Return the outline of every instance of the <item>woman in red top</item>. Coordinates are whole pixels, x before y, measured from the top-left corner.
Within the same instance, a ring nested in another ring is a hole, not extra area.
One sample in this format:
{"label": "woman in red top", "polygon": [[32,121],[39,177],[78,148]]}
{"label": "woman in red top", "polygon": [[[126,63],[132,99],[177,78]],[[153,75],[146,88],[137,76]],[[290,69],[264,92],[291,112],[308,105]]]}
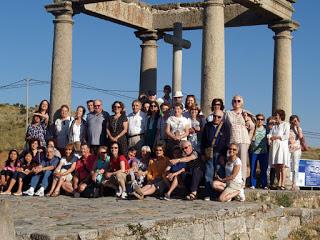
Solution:
{"label": "woman in red top", "polygon": [[129,168],[129,165],[127,160],[125,156],[119,154],[119,143],[117,142],[111,142],[109,149],[110,151],[110,159],[109,168],[107,172],[106,173],[106,180],[107,178],[106,186],[110,187],[115,188],[115,186],[118,186],[118,191],[116,191],[116,195],[122,199],[126,199],[127,198],[126,185],[126,176],[127,176],[126,172]]}

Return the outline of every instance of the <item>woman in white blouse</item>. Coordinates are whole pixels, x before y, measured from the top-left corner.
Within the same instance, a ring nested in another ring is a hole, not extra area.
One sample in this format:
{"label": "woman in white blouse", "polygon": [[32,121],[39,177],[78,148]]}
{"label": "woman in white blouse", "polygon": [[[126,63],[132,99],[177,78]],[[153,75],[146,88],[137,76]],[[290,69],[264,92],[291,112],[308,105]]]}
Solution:
{"label": "woman in white blouse", "polygon": [[289,162],[290,156],[288,142],[289,137],[290,133],[290,126],[288,122],[284,122],[285,118],[285,111],[281,109],[277,109],[273,114],[276,124],[272,128],[270,132],[267,136],[270,144],[269,157],[269,163],[275,167],[278,178],[278,188],[281,190],[285,190],[285,167],[289,167]]}
{"label": "woman in white blouse", "polygon": [[224,122],[228,126],[230,133],[230,143],[236,143],[239,149],[238,155],[241,160],[242,164],[242,170],[241,168],[243,178],[245,183],[247,176],[247,171],[248,151],[251,141],[249,134],[255,127],[254,123],[248,118],[247,111],[243,109],[244,101],[242,97],[237,95],[232,98],[232,105],[233,109],[225,113],[225,118]]}

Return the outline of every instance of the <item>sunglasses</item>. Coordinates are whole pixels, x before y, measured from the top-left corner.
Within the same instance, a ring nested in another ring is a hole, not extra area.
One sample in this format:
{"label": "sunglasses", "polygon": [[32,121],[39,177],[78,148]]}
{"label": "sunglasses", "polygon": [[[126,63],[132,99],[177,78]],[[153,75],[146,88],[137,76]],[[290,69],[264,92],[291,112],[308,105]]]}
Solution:
{"label": "sunglasses", "polygon": [[214,119],[215,118],[221,119],[222,117],[223,116],[213,115]]}
{"label": "sunglasses", "polygon": [[213,104],[213,106],[221,106],[221,104],[220,103],[217,103]]}
{"label": "sunglasses", "polygon": [[95,109],[97,107],[98,108],[102,105],[94,105]]}
{"label": "sunglasses", "polygon": [[157,107],[157,105],[150,105],[150,107]]}
{"label": "sunglasses", "polygon": [[242,101],[239,99],[234,99],[233,102],[236,103],[236,102],[239,103]]}
{"label": "sunglasses", "polygon": [[113,108],[121,108],[121,106],[113,106]]}
{"label": "sunglasses", "polygon": [[188,149],[190,145],[186,146],[181,148],[183,149],[184,150]]}
{"label": "sunglasses", "polygon": [[257,118],[257,121],[264,121],[264,119],[262,118]]}
{"label": "sunglasses", "polygon": [[106,154],[108,152],[100,152],[100,154]]}

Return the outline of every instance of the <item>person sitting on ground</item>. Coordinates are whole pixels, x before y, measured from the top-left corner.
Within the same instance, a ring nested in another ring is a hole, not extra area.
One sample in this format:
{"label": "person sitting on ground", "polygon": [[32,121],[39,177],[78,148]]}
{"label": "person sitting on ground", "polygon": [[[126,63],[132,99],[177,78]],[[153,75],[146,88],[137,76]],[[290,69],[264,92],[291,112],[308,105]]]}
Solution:
{"label": "person sitting on ground", "polygon": [[51,139],[48,139],[47,142],[47,147],[52,147],[54,150],[54,156],[60,159],[61,159],[61,155],[60,151],[56,148],[55,147],[56,143],[55,145],[55,141],[52,137]]}
{"label": "person sitting on ground", "polygon": [[28,186],[31,180],[32,174],[33,174],[32,170],[34,166],[35,167],[36,163],[33,161],[33,157],[32,152],[26,152],[26,153],[23,160],[18,160],[16,170],[12,177],[10,181],[10,183],[6,191],[5,192],[1,192],[1,195],[10,195],[12,190],[16,183],[17,181],[18,183],[18,188],[16,192],[12,194],[16,196],[20,196],[22,195],[22,191],[24,186]]}
{"label": "person sitting on ground", "polygon": [[119,145],[119,143],[115,142],[111,142],[109,149],[110,151],[110,163],[107,171],[105,175],[106,180],[104,185],[107,187],[110,187],[116,190],[116,194],[118,198],[119,197],[123,199],[127,199],[126,184],[126,179],[127,175],[126,173],[129,168],[129,165],[127,160],[125,156],[120,154]]}
{"label": "person sitting on ground", "polygon": [[[35,195],[41,197],[43,197],[45,191],[49,185],[49,181],[50,181],[53,175],[54,170],[58,164],[59,163],[59,159],[54,156],[54,149],[50,147],[48,147],[46,153],[46,157],[42,162],[41,160],[40,165],[38,165],[31,170],[35,173],[32,177],[30,187],[27,191],[23,192],[24,195],[28,195],[31,196]],[[34,192],[38,185],[39,185],[40,179],[41,181],[39,190],[35,193]]]}
{"label": "person sitting on ground", "polygon": [[0,184],[1,190],[5,190],[3,189],[6,188],[9,183],[11,178],[12,178],[16,171],[16,169],[18,158],[19,155],[17,150],[13,149],[14,150],[10,150],[7,160],[6,160],[3,168],[1,171],[1,179]]}
{"label": "person sitting on ground", "polygon": [[79,197],[81,192],[83,192],[86,188],[91,182],[91,176],[90,174],[92,170],[97,158],[94,154],[90,154],[90,149],[87,143],[83,143],[81,146],[81,151],[82,155],[80,159],[76,162],[76,167],[74,175],[72,181],[72,185],[67,182],[65,182],[62,186],[62,187],[66,192],[75,194],[74,195],[74,197]]}
{"label": "person sitting on ground", "polygon": [[46,196],[51,197],[56,197],[60,195],[60,191],[62,184],[66,181],[71,182],[73,177],[72,174],[75,169],[78,158],[74,155],[74,145],[72,144],[67,144],[65,148],[65,156],[61,159],[59,164],[56,168],[54,172],[54,176],[50,191],[48,192]]}
{"label": "person sitting on ground", "polygon": [[171,164],[176,164],[181,162],[183,163],[187,163],[186,170],[186,186],[190,192],[186,197],[187,200],[193,200],[197,198],[197,193],[199,185],[200,182],[203,176],[204,170],[203,161],[202,163],[201,157],[192,147],[192,145],[190,141],[184,140],[180,143],[181,150],[182,148],[183,153],[181,158],[173,159],[169,160]]}
{"label": "person sitting on ground", "polygon": [[[169,182],[170,187],[168,191],[164,194],[164,199],[166,200],[170,200],[172,192],[178,187],[179,182],[181,183],[183,180],[183,176],[182,176],[185,171],[186,167],[186,163],[180,162],[177,163],[173,165],[169,165],[166,169],[167,174],[166,177]],[[177,159],[178,158],[182,157],[182,153],[180,147],[178,146],[176,146],[173,151],[173,158]]]}
{"label": "person sitting on ground", "polygon": [[218,175],[216,175],[216,180],[213,181],[212,187],[217,191],[222,192],[219,197],[219,201],[224,202],[231,201],[235,197],[239,195],[241,201],[245,201],[245,198],[243,186],[242,172],[241,170],[242,164],[241,160],[237,157],[238,151],[238,145],[234,143],[231,143],[228,150],[229,154],[225,167],[226,177],[222,178]]}
{"label": "person sitting on ground", "polygon": [[92,181],[98,186],[102,185],[104,183],[105,179],[105,173],[107,172],[110,162],[110,156],[108,156],[108,148],[105,146],[100,146],[98,150],[98,157],[95,163],[91,172]]}
{"label": "person sitting on ground", "polygon": [[168,186],[165,180],[165,171],[167,167],[170,163],[169,162],[169,158],[167,158],[164,154],[165,146],[162,144],[157,144],[155,147],[155,158],[151,159],[149,163],[147,174],[147,183],[144,187],[135,189],[133,193],[135,197],[142,200],[146,195],[151,195],[155,193],[157,190],[160,195],[160,196],[165,192],[168,187]]}

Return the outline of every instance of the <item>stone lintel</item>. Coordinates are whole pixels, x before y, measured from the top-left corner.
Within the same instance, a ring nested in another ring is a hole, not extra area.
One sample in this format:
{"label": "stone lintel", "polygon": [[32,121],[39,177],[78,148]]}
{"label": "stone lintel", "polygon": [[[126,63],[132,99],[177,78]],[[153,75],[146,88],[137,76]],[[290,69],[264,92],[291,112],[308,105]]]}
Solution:
{"label": "stone lintel", "polygon": [[133,2],[128,3],[121,1],[107,1],[103,2],[87,4],[83,5],[82,10],[83,13],[99,18],[114,22],[122,25],[134,28],[139,30],[146,29],[152,29],[152,22],[153,20],[152,13],[149,7]]}
{"label": "stone lintel", "polygon": [[281,21],[273,24],[269,24],[268,26],[271,30],[275,32],[276,35],[285,31],[288,32],[292,32],[298,29],[299,25],[300,26],[298,22],[291,20],[284,20],[286,21]]}
{"label": "stone lintel", "polygon": [[72,2],[68,1],[64,1],[62,2],[51,4],[49,4],[45,6],[46,11],[53,14],[54,15],[68,14],[72,15],[74,13],[73,9]]}

